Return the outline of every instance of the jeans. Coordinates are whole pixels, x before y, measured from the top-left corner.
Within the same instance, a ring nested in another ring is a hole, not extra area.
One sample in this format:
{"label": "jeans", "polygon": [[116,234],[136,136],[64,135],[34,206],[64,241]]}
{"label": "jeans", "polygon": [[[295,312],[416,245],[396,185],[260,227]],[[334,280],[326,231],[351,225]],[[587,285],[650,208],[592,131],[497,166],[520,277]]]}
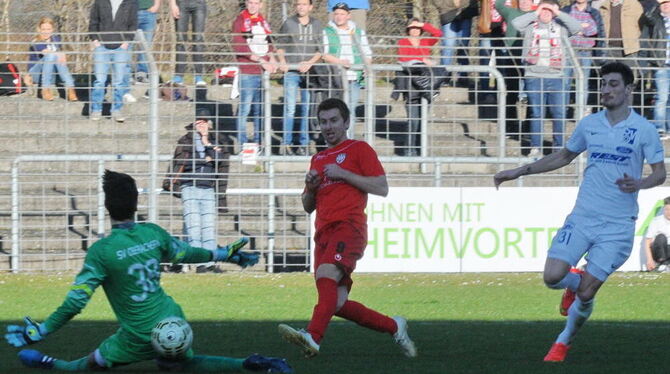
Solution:
{"label": "jeans", "polygon": [[262,75],[240,74],[239,82],[240,86],[240,100],[237,113],[237,123],[238,141],[241,145],[247,142],[246,125],[249,114],[252,116],[254,125],[254,133],[253,142],[261,144],[262,112],[263,93],[262,84]]}
{"label": "jeans", "polygon": [[564,78],[547,78],[525,77],[525,89],[527,93],[528,101],[528,106],[530,110],[531,143],[531,147],[536,148],[541,148],[542,144],[542,126],[545,116],[545,108],[549,109],[553,124],[553,149],[560,149],[563,145],[563,135],[565,123],[566,111],[566,104],[565,100],[566,96],[563,91],[564,87]]}
{"label": "jeans", "polygon": [[290,71],[284,74],[284,92],[283,131],[284,135],[283,140],[283,144],[288,145],[293,145],[293,138],[294,122],[297,103],[297,98],[298,90],[300,93],[300,110],[301,114],[300,123],[300,128],[299,145],[304,146],[308,145],[308,127],[309,117],[310,93],[307,88],[300,88],[300,84],[307,78],[298,72]]}
{"label": "jeans", "polygon": [[[156,19],[157,17],[156,13],[153,13],[146,10],[138,10],[138,23],[137,28],[144,32],[144,36],[149,48],[151,48],[154,32],[156,25]],[[146,54],[144,53],[139,53],[137,57],[137,72],[148,73],[148,68]]]}
{"label": "jeans", "polygon": [[127,66],[129,59],[129,54],[127,50],[120,47],[116,49],[108,49],[103,46],[95,48],[93,57],[95,79],[91,95],[91,112],[101,112],[103,101],[105,94],[105,87],[110,67],[112,67],[112,79],[113,95],[112,112],[119,111],[123,105],[123,96],[126,92],[127,88],[123,83],[129,73]]}
{"label": "jeans", "polygon": [[210,250],[215,250],[217,246],[215,235],[216,202],[214,188],[203,188],[191,186],[183,186],[181,189],[183,207],[184,225],[185,233],[188,237],[188,241],[189,245]]}
{"label": "jeans", "polygon": [[462,20],[458,20],[442,26],[443,38],[441,43],[443,47],[441,50],[441,65],[452,65],[453,55],[461,53],[459,54],[464,57],[458,59],[458,63],[461,65],[468,65],[467,54],[464,49],[468,44],[471,33],[471,19],[466,19]]}
{"label": "jeans", "polygon": [[185,46],[188,36],[189,24],[192,23],[191,33],[192,31],[192,59],[194,66],[195,75],[202,75],[203,68],[204,34],[205,24],[207,13],[207,6],[205,0],[177,0],[177,4],[180,10],[180,18],[175,21],[177,35],[176,56],[176,67],[175,71],[176,75],[181,75],[185,72],[187,56]]}
{"label": "jeans", "polygon": [[41,60],[37,62],[30,68],[29,72],[34,82],[36,83],[40,82],[40,74],[41,76],[41,84],[43,88],[54,87],[54,78],[53,73],[55,68],[57,70],[58,74],[66,87],[70,88],[74,87],[74,82],[72,76],[69,71],[66,64],[58,62],[58,55],[53,53],[46,53]]}
{"label": "jeans", "polygon": [[654,124],[659,131],[663,131],[670,132],[670,108],[668,108],[668,99],[670,92],[670,67],[664,66],[657,69],[654,73],[654,80],[656,88],[654,112]]}

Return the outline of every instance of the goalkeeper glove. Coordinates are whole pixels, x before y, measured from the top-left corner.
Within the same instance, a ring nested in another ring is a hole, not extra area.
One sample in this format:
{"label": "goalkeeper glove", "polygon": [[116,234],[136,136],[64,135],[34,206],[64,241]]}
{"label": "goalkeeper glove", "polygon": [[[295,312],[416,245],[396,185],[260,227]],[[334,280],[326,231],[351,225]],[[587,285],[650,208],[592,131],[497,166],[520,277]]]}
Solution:
{"label": "goalkeeper glove", "polygon": [[241,238],[227,245],[222,247],[218,247],[214,252],[212,260],[215,261],[225,261],[232,262],[228,259],[250,242],[248,237],[241,237]]}
{"label": "goalkeeper glove", "polygon": [[246,252],[242,251],[238,251],[230,257],[228,258],[227,262],[233,263],[238,265],[243,268],[250,267],[248,266],[253,266],[258,263],[259,259],[259,254],[257,253]]}
{"label": "goalkeeper glove", "polygon": [[36,322],[29,317],[25,317],[24,322],[26,326],[14,325],[7,325],[7,334],[5,334],[5,338],[9,344],[15,347],[21,347],[29,344],[33,344],[43,340],[47,333],[45,326]]}

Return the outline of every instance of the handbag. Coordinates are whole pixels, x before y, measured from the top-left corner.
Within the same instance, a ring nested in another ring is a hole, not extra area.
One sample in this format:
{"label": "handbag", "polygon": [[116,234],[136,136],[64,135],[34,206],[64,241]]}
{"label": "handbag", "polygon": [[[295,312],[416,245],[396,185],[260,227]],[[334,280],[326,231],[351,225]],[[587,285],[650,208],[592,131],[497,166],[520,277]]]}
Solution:
{"label": "handbag", "polygon": [[185,166],[183,163],[179,168],[176,173],[170,174],[173,169],[173,165],[168,166],[168,172],[167,176],[163,181],[162,187],[164,191],[171,191],[173,196],[177,198],[181,198],[181,191],[180,193],[181,185],[181,181],[179,177],[181,173],[183,173]]}

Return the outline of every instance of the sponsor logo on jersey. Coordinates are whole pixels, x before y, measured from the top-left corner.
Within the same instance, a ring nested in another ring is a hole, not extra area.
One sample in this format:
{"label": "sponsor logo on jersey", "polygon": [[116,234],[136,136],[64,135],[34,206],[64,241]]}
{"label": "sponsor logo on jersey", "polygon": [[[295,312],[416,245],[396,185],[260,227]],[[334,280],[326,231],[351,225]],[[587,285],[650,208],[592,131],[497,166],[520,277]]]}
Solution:
{"label": "sponsor logo on jersey", "polygon": [[635,139],[636,135],[637,129],[633,128],[626,128],[624,131],[623,136],[623,141],[629,144],[634,144]]}
{"label": "sponsor logo on jersey", "polygon": [[621,153],[625,154],[629,154],[633,152],[633,149],[626,147],[622,146],[618,146],[617,148],[616,146],[616,150]]}
{"label": "sponsor logo on jersey", "polygon": [[341,261],[342,259],[342,255],[338,253],[336,255],[335,253],[334,259],[337,261]]}
{"label": "sponsor logo on jersey", "polygon": [[336,158],[336,162],[337,164],[341,164],[345,161],[346,157],[346,153],[339,153]]}
{"label": "sponsor logo on jersey", "polygon": [[590,159],[596,162],[600,162],[613,163],[622,164],[631,158],[629,156],[625,156],[621,155],[602,152],[591,152]]}

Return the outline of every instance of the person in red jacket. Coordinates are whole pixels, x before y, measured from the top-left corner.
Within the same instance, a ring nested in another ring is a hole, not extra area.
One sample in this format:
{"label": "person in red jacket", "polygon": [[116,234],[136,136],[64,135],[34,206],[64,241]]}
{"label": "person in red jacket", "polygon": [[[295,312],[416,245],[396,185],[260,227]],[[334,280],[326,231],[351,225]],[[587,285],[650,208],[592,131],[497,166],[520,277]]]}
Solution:
{"label": "person in red jacket", "polygon": [[[417,18],[411,18],[406,27],[408,37],[398,40],[398,61],[406,67],[419,65],[428,66],[433,66],[437,64],[431,57],[432,47],[439,41],[443,34],[441,30],[426,22],[422,22]],[[408,130],[407,141],[401,154],[408,156],[416,156],[420,154],[420,141],[419,136],[421,120],[421,106],[420,95],[412,90],[405,92],[406,110],[408,118]],[[424,32],[430,33],[431,37],[422,37]]]}
{"label": "person in red jacket", "polygon": [[261,143],[262,105],[262,75],[264,71],[274,73],[278,67],[274,54],[275,50],[270,36],[271,32],[270,25],[260,12],[262,5],[262,0],[246,0],[246,9],[242,11],[234,21],[232,26],[233,40],[232,46],[239,64],[240,74],[240,102],[238,107],[237,120],[238,142],[240,146],[247,141],[246,127],[247,117],[251,112],[253,118],[255,135],[252,140],[256,143]]}
{"label": "person in red jacket", "polygon": [[[430,66],[435,65],[435,61],[430,57],[432,48],[439,40],[443,34],[439,29],[427,22],[422,22],[417,18],[411,18],[406,28],[408,37],[398,40],[398,59],[400,63],[410,63],[415,61],[423,63]],[[427,38],[422,36],[423,32],[429,32],[431,37]]]}

